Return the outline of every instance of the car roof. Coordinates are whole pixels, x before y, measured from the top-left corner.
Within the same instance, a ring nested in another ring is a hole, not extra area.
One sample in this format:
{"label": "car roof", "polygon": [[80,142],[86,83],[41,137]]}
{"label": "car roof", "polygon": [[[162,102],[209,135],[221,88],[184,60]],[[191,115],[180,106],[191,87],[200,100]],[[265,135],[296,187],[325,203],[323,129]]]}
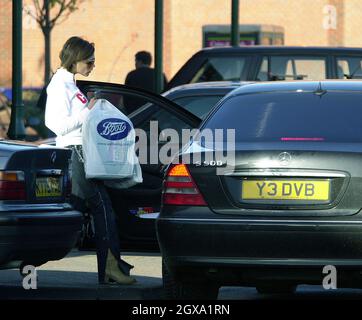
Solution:
{"label": "car roof", "polygon": [[37,148],[36,143],[19,140],[12,140],[1,138],[0,140],[0,144],[2,148],[19,148],[17,149],[26,148]]}
{"label": "car roof", "polygon": [[177,95],[181,94],[190,94],[198,92],[201,93],[209,93],[215,92],[215,93],[223,91],[223,92],[227,92],[245,85],[253,83],[254,82],[240,81],[215,81],[211,82],[204,82],[188,84],[181,85],[173,88],[161,94],[168,98],[172,97],[177,94]]}
{"label": "car roof", "polygon": [[258,82],[245,86],[235,89],[232,93],[233,96],[238,95],[250,93],[290,91],[288,92],[312,92],[317,90],[336,91],[362,91],[362,80],[334,80],[312,81],[298,81],[292,81]]}
{"label": "car roof", "polygon": [[199,54],[206,53],[221,53],[256,52],[266,52],[291,53],[295,52],[306,53],[345,53],[354,53],[358,54],[362,53],[362,48],[358,47],[346,47],[308,46],[277,46],[254,45],[250,46],[238,46],[212,47],[204,48],[198,52]]}

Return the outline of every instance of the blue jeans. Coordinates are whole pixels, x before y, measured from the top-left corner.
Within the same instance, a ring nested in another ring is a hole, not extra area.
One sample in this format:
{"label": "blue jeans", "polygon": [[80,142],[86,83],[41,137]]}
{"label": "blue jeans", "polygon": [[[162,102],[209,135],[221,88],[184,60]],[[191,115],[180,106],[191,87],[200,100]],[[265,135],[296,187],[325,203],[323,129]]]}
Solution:
{"label": "blue jeans", "polygon": [[85,175],[84,166],[81,157],[79,157],[81,149],[77,148],[77,153],[73,147],[72,158],[72,193],[74,193],[76,197],[84,199],[86,202],[94,221],[97,256],[98,276],[98,282],[104,282],[107,255],[108,249],[109,249],[118,261],[118,265],[125,275],[129,275],[133,266],[132,266],[120,258],[120,252],[118,230],[115,216],[107,190],[102,180],[94,179],[86,179]]}

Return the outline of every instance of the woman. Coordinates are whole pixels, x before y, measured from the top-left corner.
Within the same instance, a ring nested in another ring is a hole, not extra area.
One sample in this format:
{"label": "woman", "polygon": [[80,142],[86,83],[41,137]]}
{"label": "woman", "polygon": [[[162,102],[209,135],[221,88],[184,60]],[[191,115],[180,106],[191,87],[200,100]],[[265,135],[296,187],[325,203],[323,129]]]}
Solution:
{"label": "woman", "polygon": [[76,197],[86,200],[94,220],[97,251],[98,277],[99,283],[115,282],[121,284],[133,284],[136,280],[128,275],[132,266],[120,259],[119,242],[115,217],[107,191],[102,181],[86,179],[85,174],[82,153],[82,125],[89,112],[93,107],[96,101],[93,97],[90,101],[80,92],[75,83],[74,77],[77,73],[87,77],[95,67],[94,44],[78,37],[71,37],[65,43],[60,53],[61,66],[53,76],[47,88],[47,98],[45,114],[45,125],[56,134],[56,146],[72,148],[72,194]]}

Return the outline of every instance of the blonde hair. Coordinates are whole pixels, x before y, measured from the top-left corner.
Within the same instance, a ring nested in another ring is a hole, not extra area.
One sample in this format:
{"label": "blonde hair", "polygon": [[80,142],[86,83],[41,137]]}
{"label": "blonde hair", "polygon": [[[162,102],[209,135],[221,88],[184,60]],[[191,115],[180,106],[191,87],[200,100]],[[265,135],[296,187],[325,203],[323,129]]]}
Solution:
{"label": "blonde hair", "polygon": [[95,48],[94,43],[91,43],[77,36],[73,36],[67,40],[63,46],[62,50],[60,52],[59,57],[61,61],[61,66],[71,72],[76,63],[90,58],[94,54]]}

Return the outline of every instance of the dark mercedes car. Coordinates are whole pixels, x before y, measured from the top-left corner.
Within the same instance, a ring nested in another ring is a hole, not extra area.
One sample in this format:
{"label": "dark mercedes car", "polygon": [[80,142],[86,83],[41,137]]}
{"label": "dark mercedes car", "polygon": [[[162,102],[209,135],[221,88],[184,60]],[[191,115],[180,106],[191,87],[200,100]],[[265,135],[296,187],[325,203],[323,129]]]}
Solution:
{"label": "dark mercedes car", "polygon": [[335,79],[361,79],[362,75],[361,60],[362,62],[362,48],[332,47],[283,46],[257,46],[223,47],[216,47],[203,49],[194,54],[179,70],[170,81],[167,88],[171,88],[177,86],[188,83],[195,83],[209,81],[265,81],[288,80],[312,80]]}
{"label": "dark mercedes car", "polygon": [[1,140],[0,145],[0,269],[17,268],[27,265],[38,266],[48,261],[61,259],[73,248],[80,234],[83,218],[81,213],[75,210],[68,204],[71,188],[69,170],[69,164],[70,150],[55,148],[40,148],[35,145],[18,142]]}
{"label": "dark mercedes car", "polygon": [[[201,130],[190,146],[181,153],[177,162],[169,166],[165,176],[161,212],[156,222],[158,237],[163,258],[163,277],[168,296],[172,298],[216,298],[220,286],[231,285],[254,286],[262,293],[293,292],[298,284],[322,284],[325,275],[323,269],[328,266],[336,269],[338,287],[362,286],[362,112],[362,81],[296,82],[273,82],[247,85],[233,91],[214,108],[201,125]],[[217,128],[225,131],[221,136],[202,139],[203,130],[214,132]],[[234,137],[226,134],[228,129],[234,129]]]}

